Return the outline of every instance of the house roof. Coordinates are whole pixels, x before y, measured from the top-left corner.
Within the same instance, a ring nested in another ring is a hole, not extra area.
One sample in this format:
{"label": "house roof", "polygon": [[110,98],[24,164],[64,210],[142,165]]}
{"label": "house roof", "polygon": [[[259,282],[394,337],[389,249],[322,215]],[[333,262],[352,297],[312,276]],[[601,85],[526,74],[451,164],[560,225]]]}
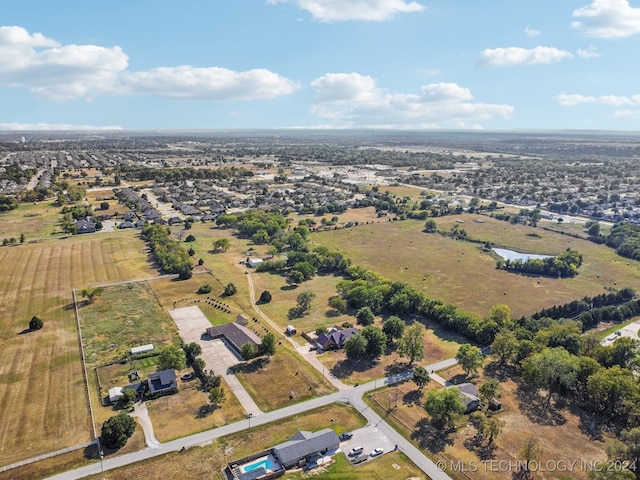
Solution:
{"label": "house roof", "polygon": [[245,343],[250,342],[255,346],[258,346],[262,344],[262,340],[253,332],[242,325],[235,322],[206,328],[208,335],[213,338],[223,337],[235,347],[239,352]]}
{"label": "house roof", "polygon": [[307,456],[333,447],[339,445],[339,440],[333,429],[327,428],[316,432],[300,431],[288,441],[273,447],[274,453],[280,462],[284,464],[290,464],[306,457]]}
{"label": "house roof", "polygon": [[148,379],[150,393],[158,392],[177,387],[176,377],[175,370],[170,369],[149,374]]}

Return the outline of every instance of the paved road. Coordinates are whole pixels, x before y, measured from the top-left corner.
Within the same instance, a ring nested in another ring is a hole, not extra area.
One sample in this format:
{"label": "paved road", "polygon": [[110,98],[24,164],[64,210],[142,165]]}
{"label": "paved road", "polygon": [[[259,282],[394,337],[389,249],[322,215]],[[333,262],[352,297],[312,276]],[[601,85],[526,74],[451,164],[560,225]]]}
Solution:
{"label": "paved road", "polygon": [[[327,405],[336,402],[342,402],[350,404],[359,410],[371,424],[375,426],[433,480],[450,480],[449,476],[439,470],[433,462],[391,427],[365,403],[362,397],[365,392],[372,390],[382,384],[391,384],[411,378],[411,372],[406,372],[389,377],[360,385],[347,391],[340,391],[330,395],[313,399],[274,411],[264,413],[250,419],[246,419],[214,429],[203,432],[162,444],[156,448],[151,448],[104,460],[102,466],[105,471],[120,467],[186,448],[205,445],[220,437],[246,430],[252,427],[269,423]],[[95,463],[91,465],[50,477],[51,480],[69,480],[81,478],[101,473],[101,463]]]}

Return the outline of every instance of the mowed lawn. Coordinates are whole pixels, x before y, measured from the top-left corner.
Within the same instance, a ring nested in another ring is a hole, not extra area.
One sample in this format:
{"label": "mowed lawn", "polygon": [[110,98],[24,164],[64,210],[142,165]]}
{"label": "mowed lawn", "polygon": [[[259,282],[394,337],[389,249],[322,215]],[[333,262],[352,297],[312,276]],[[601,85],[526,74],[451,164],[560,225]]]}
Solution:
{"label": "mowed lawn", "polygon": [[[109,282],[157,275],[147,264],[145,256],[139,253],[145,246],[132,232],[119,233],[99,234],[0,248],[0,328],[0,464],[7,465],[19,460],[87,441],[91,438],[90,421],[81,367],[77,328],[72,303],[72,289]],[[44,329],[34,332],[25,332],[30,318],[35,315],[44,320]]]}
{"label": "mowed lawn", "polygon": [[[559,279],[522,275],[496,269],[496,260],[490,255],[481,251],[481,245],[423,232],[424,222],[410,220],[360,226],[311,235],[312,243],[340,249],[356,264],[369,269],[395,281],[405,281],[429,297],[453,304],[463,310],[485,316],[494,305],[507,304],[515,317],[531,314],[543,308],[565,303],[589,295],[607,293],[606,288],[636,287],[640,279],[640,262],[623,258],[605,246],[542,229],[495,220],[488,217],[466,214],[435,219],[439,230],[449,231],[455,225],[465,229],[470,236],[525,253],[559,254],[568,247],[583,253],[584,260],[578,275],[571,279]],[[485,223],[478,223],[473,219],[480,219]]]}

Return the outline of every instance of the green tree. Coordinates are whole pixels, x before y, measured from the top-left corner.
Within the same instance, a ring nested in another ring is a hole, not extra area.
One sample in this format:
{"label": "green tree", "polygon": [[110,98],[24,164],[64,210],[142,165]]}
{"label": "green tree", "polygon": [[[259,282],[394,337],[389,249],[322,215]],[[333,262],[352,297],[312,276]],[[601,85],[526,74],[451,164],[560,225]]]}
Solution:
{"label": "green tree", "polygon": [[497,398],[500,396],[498,390],[499,385],[499,381],[495,378],[490,378],[485,381],[480,387],[478,396],[482,404],[485,409],[488,407],[489,403],[493,398]]}
{"label": "green tree", "polygon": [[209,389],[209,393],[208,397],[210,402],[213,406],[219,406],[224,402],[225,398],[225,392],[221,386],[217,386]]}
{"label": "green tree", "polygon": [[531,436],[527,440],[520,450],[518,456],[518,458],[524,462],[524,468],[525,472],[530,472],[531,463],[539,461],[542,451],[539,445],[537,437]]}
{"label": "green tree", "polygon": [[530,356],[522,362],[523,378],[533,386],[547,391],[547,397],[545,401],[545,406],[549,405],[554,393],[563,393],[572,389],[576,384],[578,368],[578,357],[571,354],[561,347],[554,348],[546,348],[540,352]]}
{"label": "green tree", "polygon": [[424,407],[431,417],[435,426],[445,428],[453,428],[457,419],[464,413],[465,407],[458,389],[454,387],[430,391],[427,395]]}
{"label": "green tree", "polygon": [[135,391],[130,389],[128,389],[123,391],[123,395],[119,402],[119,403],[123,406],[121,407],[126,409],[131,407],[134,403],[137,395]]}
{"label": "green tree", "polygon": [[455,358],[467,376],[471,374],[475,374],[483,364],[483,356],[480,348],[469,344],[464,344],[460,346]]}
{"label": "green tree", "polygon": [[241,353],[242,357],[246,360],[250,360],[250,359],[255,357],[257,352],[255,347],[253,343],[249,342],[247,342],[242,345],[241,349]]}
{"label": "green tree", "polygon": [[185,238],[185,242],[191,243],[196,241],[196,237],[194,235],[190,234]]}
{"label": "green tree", "polygon": [[88,299],[89,303],[93,303],[97,298],[101,296],[103,292],[103,288],[101,287],[98,287],[94,288],[84,288],[81,292],[81,296]]}
{"label": "green tree", "polygon": [[431,380],[429,374],[425,368],[421,366],[417,366],[414,370],[412,377],[413,382],[415,383],[420,392]]}
{"label": "green tree", "polygon": [[310,310],[312,302],[316,298],[316,294],[310,291],[304,291],[299,294],[297,298],[297,307],[302,315],[306,314]]}
{"label": "green tree", "polygon": [[108,210],[110,207],[109,203],[107,202],[101,202],[100,205],[100,210]]}
{"label": "green tree", "polygon": [[212,286],[209,284],[205,284],[200,286],[197,292],[199,294],[206,294],[211,292],[212,290]]}
{"label": "green tree", "polygon": [[224,294],[227,296],[231,296],[237,293],[237,288],[233,283],[229,283],[225,286],[224,290]]}
{"label": "green tree", "polygon": [[301,271],[297,270],[291,270],[287,278],[287,283],[294,285],[298,285],[303,282],[304,282],[305,278],[303,273]]}
{"label": "green tree", "polygon": [[365,357],[367,353],[367,340],[360,332],[351,336],[345,343],[344,347],[345,353],[348,358],[352,360],[357,360],[361,359]]}
{"label": "green tree", "polygon": [[276,351],[276,336],[270,332],[265,334],[262,338],[262,342],[259,348],[259,355],[273,356]]}
{"label": "green tree", "polygon": [[489,321],[494,321],[500,328],[511,325],[510,308],[506,305],[502,304],[498,304],[491,308],[488,318]]}
{"label": "green tree", "polygon": [[199,357],[202,353],[202,349],[201,345],[195,342],[192,342],[184,346],[183,349],[185,353],[192,363],[197,357]]}
{"label": "green tree", "polygon": [[157,368],[160,370],[174,369],[179,370],[186,368],[186,358],[184,350],[174,345],[168,345],[162,348],[158,356]]}
{"label": "green tree", "polygon": [[514,332],[510,330],[504,329],[497,333],[491,346],[491,355],[497,357],[500,365],[504,365],[509,363],[514,360],[519,348],[519,342]]}
{"label": "green tree", "polygon": [[330,298],[328,303],[330,307],[334,310],[339,313],[343,313],[346,309],[347,305],[345,300],[341,297],[336,295]]}
{"label": "green tree", "polygon": [[365,326],[371,325],[374,323],[375,317],[372,310],[368,305],[364,307],[360,308],[356,314],[357,324]]}
{"label": "green tree", "polygon": [[408,357],[410,366],[413,362],[422,360],[424,357],[424,342],[423,344],[424,329],[422,325],[416,322],[410,327],[406,328],[402,336],[398,342],[398,346],[397,351],[401,358]]}
{"label": "green tree", "polygon": [[43,320],[36,316],[33,316],[31,320],[29,322],[29,329],[32,330],[38,330],[42,328],[44,324]]}
{"label": "green tree", "polygon": [[634,427],[634,428],[623,430],[620,434],[619,439],[617,439],[607,443],[607,452],[610,458],[613,460],[633,466],[635,471],[638,472],[640,463],[640,427]]}
{"label": "green tree", "polygon": [[396,316],[390,316],[384,323],[382,329],[388,339],[392,341],[398,339],[402,337],[406,326],[406,324],[403,320]]}
{"label": "green tree", "polygon": [[425,232],[430,233],[435,233],[437,230],[437,225],[435,221],[436,220],[430,219],[426,221],[425,226]]}
{"label": "green tree", "polygon": [[267,303],[271,302],[272,298],[272,296],[269,291],[266,290],[261,293],[259,300],[260,303]]}
{"label": "green tree", "polygon": [[367,340],[366,353],[369,357],[376,358],[382,355],[386,349],[387,337],[380,328],[372,325],[367,325],[359,333]]}
{"label": "green tree", "polygon": [[136,423],[134,419],[122,411],[121,413],[106,420],[102,426],[101,436],[102,442],[107,448],[117,449],[123,447],[136,430]]}
{"label": "green tree", "polygon": [[230,246],[230,240],[227,238],[223,238],[216,240],[213,244],[213,248],[214,252],[223,252],[227,251]]}

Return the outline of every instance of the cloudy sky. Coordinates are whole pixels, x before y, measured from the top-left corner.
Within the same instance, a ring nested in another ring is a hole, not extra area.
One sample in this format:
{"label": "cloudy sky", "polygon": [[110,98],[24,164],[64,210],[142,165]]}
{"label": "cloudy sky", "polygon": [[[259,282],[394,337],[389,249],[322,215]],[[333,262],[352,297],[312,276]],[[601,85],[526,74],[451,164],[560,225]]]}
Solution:
{"label": "cloudy sky", "polygon": [[575,129],[640,130],[640,0],[209,0],[0,0],[0,129],[95,128],[151,129],[307,128],[494,129]]}

